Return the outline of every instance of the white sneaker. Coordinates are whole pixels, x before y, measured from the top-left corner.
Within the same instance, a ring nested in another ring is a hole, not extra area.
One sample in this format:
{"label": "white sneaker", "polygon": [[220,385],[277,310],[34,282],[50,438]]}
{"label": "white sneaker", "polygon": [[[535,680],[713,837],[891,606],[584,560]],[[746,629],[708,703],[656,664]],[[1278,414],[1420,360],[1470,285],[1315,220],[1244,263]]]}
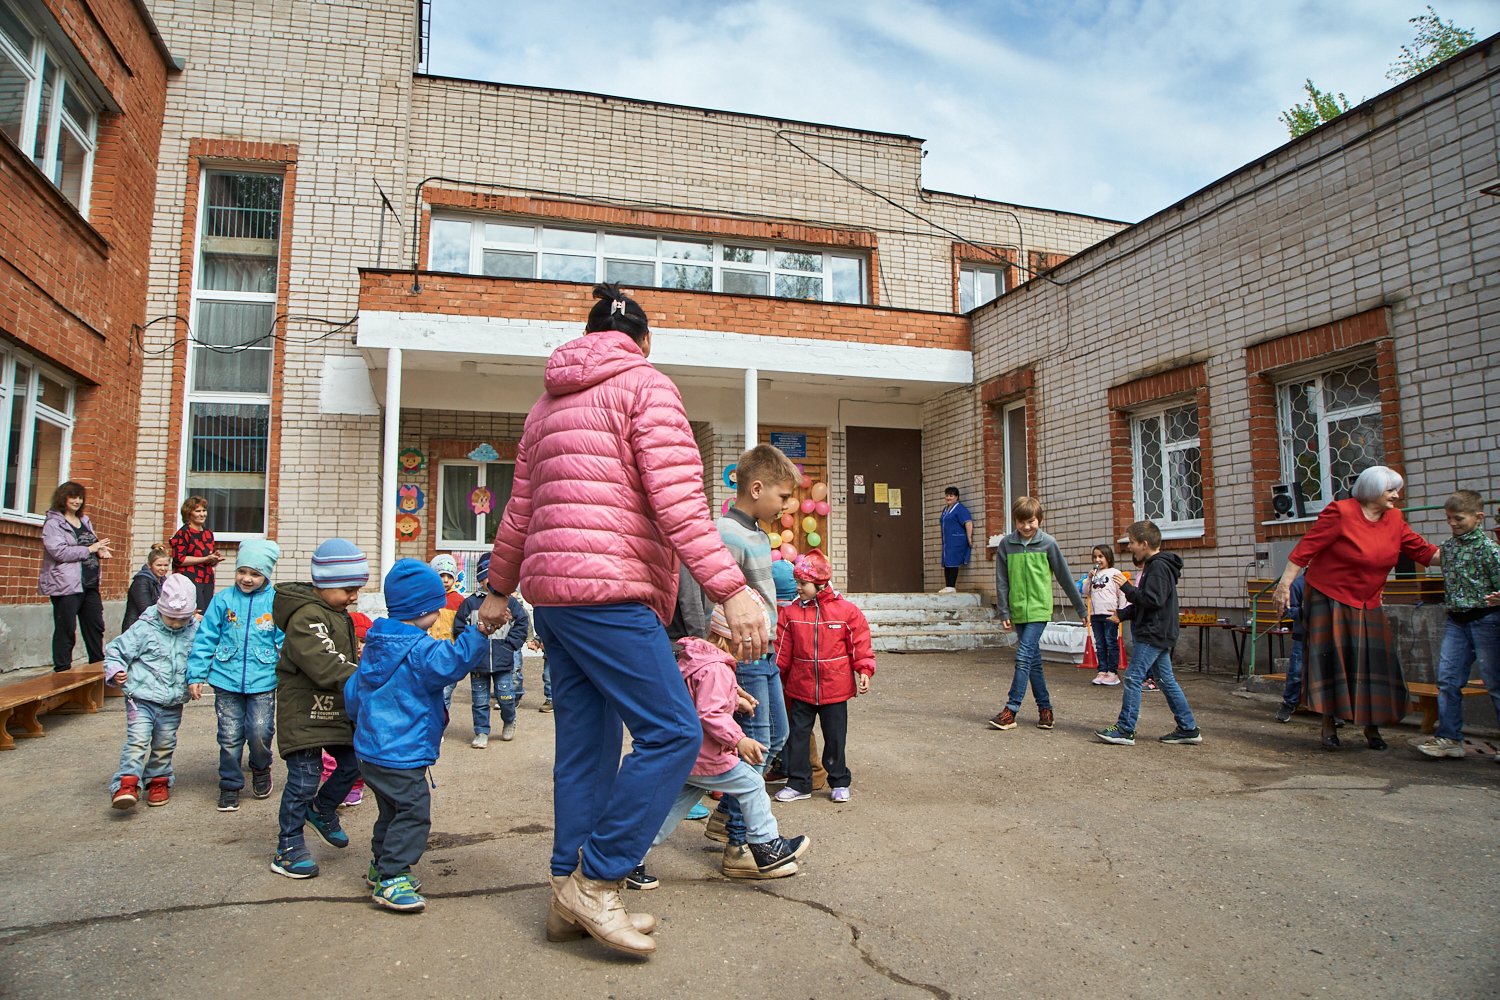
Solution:
{"label": "white sneaker", "polygon": [[1452,758],[1463,758],[1465,753],[1462,741],[1439,737],[1434,737],[1420,744],[1416,748],[1426,756],[1437,758],[1447,757]]}
{"label": "white sneaker", "polygon": [[807,800],[811,798],[811,792],[799,792],[790,787],[783,787],[774,795],[774,800],[778,802],[790,802],[794,801]]}
{"label": "white sneaker", "polygon": [[489,738],[489,734],[485,733],[479,733],[474,736],[470,744],[472,748],[481,749],[488,747]]}
{"label": "white sneaker", "polygon": [[952,594],[957,592],[956,588],[950,587],[942,587],[938,593],[941,594]]}
{"label": "white sneaker", "polygon": [[1094,685],[1107,685],[1107,682],[1103,673],[1096,672],[1095,676],[1092,678],[1090,683]]}

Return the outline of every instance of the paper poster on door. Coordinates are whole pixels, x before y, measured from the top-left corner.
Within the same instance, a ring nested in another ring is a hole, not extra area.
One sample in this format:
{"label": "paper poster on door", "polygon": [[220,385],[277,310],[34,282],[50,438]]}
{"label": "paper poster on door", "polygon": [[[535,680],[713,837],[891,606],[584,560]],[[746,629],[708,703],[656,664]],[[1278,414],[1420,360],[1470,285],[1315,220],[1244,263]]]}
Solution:
{"label": "paper poster on door", "polygon": [[888,484],[878,482],[874,484],[874,496],[873,498],[875,503],[888,503]]}
{"label": "paper poster on door", "polygon": [[[888,488],[887,493],[887,501],[890,507],[898,509],[902,506],[902,492],[900,488]],[[892,513],[897,513],[897,510],[893,510]]]}

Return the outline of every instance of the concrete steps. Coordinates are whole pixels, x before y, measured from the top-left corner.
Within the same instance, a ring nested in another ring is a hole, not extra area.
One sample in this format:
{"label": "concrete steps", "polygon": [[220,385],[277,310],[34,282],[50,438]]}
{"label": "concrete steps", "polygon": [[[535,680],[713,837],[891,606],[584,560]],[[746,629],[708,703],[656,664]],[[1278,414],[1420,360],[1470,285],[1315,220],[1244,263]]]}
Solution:
{"label": "concrete steps", "polygon": [[903,594],[850,594],[844,595],[863,612],[871,627],[874,651],[949,651],[988,648],[1013,644],[1014,635],[1002,631],[991,607],[974,594],[907,593]]}

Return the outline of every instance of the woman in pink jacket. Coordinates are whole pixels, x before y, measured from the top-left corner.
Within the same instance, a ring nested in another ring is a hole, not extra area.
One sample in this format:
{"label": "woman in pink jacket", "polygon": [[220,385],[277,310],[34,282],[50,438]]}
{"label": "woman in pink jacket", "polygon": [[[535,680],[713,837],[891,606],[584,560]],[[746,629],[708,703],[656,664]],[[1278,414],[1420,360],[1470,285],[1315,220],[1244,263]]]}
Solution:
{"label": "woman in pink jacket", "polygon": [[[555,727],[553,891],[549,939],[583,930],[615,950],[642,956],[654,953],[653,917],[625,912],[618,884],[640,863],[697,758],[701,729],[665,631],[675,605],[679,557],[712,600],[724,605],[740,660],[763,656],[768,638],[764,614],[709,517],[700,455],[675,385],[650,365],[651,332],[643,309],[613,285],[600,285],[583,336],[557,348],[547,362],[544,393],[530,411],[517,454],[512,494],[496,536],[480,620],[497,625],[507,618],[506,595],[519,588],[534,606],[534,622],[552,670]],[[633,737],[632,752],[621,759],[622,721]]]}

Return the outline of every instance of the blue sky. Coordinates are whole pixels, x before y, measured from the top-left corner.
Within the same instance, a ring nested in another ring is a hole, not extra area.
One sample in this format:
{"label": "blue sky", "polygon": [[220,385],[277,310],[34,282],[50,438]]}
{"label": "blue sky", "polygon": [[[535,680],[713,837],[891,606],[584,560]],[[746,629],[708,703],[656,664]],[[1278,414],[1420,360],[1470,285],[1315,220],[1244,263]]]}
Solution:
{"label": "blue sky", "polygon": [[[999,0],[507,0],[434,0],[430,71],[442,75],[594,92],[913,135],[926,139],[925,187],[1136,222],[1287,140],[1278,114],[1301,98],[1304,77],[1357,103],[1391,86],[1383,74],[1415,31],[1406,21],[1424,11],[1421,0],[1227,3],[1220,0],[1063,0],[1050,4]],[[1440,0],[1437,13],[1486,37],[1500,29],[1500,4],[1490,0]]]}

